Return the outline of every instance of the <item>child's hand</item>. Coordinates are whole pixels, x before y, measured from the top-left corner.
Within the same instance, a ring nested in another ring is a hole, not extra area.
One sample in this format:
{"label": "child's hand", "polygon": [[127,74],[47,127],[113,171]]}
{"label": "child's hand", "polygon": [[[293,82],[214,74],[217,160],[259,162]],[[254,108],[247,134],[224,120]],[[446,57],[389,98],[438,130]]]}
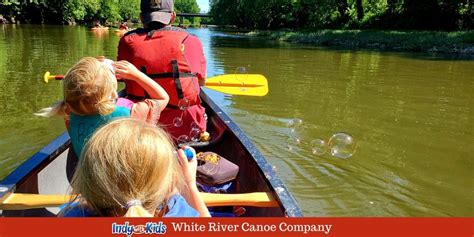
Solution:
{"label": "child's hand", "polygon": [[131,63],[127,61],[123,60],[121,61],[116,62],[112,65],[115,67],[115,73],[116,77],[118,80],[122,79],[126,79],[135,81],[135,80],[139,79],[142,73]]}
{"label": "child's hand", "polygon": [[[196,178],[197,164],[196,153],[194,149],[190,147],[187,146],[183,148],[178,150],[178,157],[180,166],[185,178],[186,183],[191,187],[195,187],[196,183]],[[186,149],[190,149],[193,155],[193,156],[188,162],[188,159],[184,151]]]}

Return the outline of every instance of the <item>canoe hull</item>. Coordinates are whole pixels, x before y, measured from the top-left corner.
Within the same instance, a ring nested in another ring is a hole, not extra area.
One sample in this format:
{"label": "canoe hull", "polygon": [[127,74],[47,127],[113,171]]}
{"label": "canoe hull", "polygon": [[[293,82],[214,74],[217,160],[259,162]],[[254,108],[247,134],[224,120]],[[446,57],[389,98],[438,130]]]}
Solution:
{"label": "canoe hull", "polygon": [[[246,211],[245,216],[275,217],[280,216],[286,216],[293,217],[302,216],[302,212],[294,198],[266,160],[251,141],[239,127],[208,97],[206,93],[202,92],[201,97],[209,118],[208,130],[213,138],[206,146],[196,147],[196,151],[214,151],[239,166],[239,173],[236,180],[236,193],[261,192],[272,192],[281,206],[274,208],[245,207]],[[25,162],[0,182],[0,186],[13,187],[16,193],[63,194],[69,193],[70,189],[68,179],[71,175],[71,163],[67,157],[70,141],[67,133],[63,133],[57,138]],[[54,216],[60,210],[57,208],[43,208],[19,211],[2,211],[1,216]]]}

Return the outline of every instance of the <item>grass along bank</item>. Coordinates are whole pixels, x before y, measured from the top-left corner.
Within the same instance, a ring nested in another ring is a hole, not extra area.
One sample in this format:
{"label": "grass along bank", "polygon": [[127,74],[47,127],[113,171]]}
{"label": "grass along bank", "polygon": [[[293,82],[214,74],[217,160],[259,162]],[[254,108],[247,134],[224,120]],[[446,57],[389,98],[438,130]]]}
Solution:
{"label": "grass along bank", "polygon": [[312,32],[298,31],[254,31],[249,33],[250,36],[263,37],[269,39],[297,43],[303,43],[327,46],[334,46],[351,48],[374,49],[400,51],[410,51],[440,53],[450,53],[474,55],[474,31],[452,32],[412,31],[387,31],[365,30],[321,30]]}

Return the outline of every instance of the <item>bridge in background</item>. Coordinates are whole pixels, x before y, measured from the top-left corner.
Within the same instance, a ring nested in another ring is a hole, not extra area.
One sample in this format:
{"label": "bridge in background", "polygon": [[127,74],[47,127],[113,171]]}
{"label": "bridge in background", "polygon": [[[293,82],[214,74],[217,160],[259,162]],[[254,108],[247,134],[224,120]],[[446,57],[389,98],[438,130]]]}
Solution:
{"label": "bridge in background", "polygon": [[181,27],[184,23],[184,17],[200,17],[204,18],[207,17],[207,18],[211,17],[211,15],[203,13],[176,13],[177,17],[179,17],[179,24]]}

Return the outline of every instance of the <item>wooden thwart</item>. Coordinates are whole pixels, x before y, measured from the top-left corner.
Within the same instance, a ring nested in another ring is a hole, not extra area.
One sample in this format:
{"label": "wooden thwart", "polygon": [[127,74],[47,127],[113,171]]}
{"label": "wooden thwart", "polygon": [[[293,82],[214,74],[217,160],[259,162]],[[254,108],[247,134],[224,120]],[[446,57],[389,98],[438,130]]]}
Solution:
{"label": "wooden thwart", "polygon": [[[265,207],[278,207],[279,205],[271,193],[265,192],[256,192],[252,193],[230,194],[200,193],[207,206],[242,206]],[[51,207],[57,207],[74,199],[75,196],[71,195],[55,195],[14,193],[8,196],[0,205],[0,210],[20,210],[40,208]]]}

